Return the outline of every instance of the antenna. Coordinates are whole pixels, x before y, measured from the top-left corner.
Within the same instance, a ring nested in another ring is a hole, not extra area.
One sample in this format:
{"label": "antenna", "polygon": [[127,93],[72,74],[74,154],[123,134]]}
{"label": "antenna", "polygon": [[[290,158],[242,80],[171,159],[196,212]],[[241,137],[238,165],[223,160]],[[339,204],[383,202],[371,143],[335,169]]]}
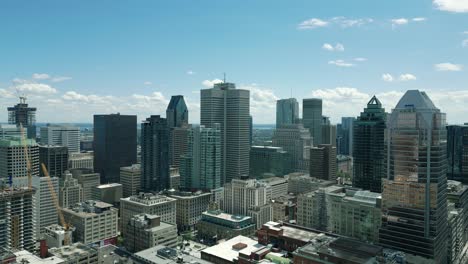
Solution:
{"label": "antenna", "polygon": [[223,82],[226,83],[226,73],[224,71],[223,76],[224,74]]}

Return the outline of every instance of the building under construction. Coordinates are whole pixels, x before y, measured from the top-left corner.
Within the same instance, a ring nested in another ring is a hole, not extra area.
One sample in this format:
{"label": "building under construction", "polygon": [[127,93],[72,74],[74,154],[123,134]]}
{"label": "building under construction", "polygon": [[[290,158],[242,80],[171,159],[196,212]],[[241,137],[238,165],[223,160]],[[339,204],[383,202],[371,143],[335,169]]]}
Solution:
{"label": "building under construction", "polygon": [[34,189],[30,189],[25,187],[26,188],[13,188],[0,190],[0,250],[26,250],[33,252],[35,248],[35,237],[33,215],[33,195],[35,191]]}
{"label": "building under construction", "polygon": [[14,124],[18,126],[22,125],[23,127],[27,128],[28,138],[36,138],[36,129],[35,125],[36,121],[36,112],[37,108],[33,107],[28,107],[28,104],[26,104],[26,97],[19,97],[20,101],[17,105],[7,108],[8,112],[8,124]]}

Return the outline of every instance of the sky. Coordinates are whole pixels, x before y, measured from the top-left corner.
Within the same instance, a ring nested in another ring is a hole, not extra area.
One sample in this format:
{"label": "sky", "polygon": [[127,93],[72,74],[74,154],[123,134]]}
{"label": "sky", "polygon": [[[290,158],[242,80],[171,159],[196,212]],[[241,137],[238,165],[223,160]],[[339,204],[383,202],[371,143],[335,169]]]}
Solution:
{"label": "sky", "polygon": [[276,100],[282,98],[323,98],[324,112],[336,124],[344,116],[358,116],[372,95],[376,95],[389,112],[407,89],[423,89],[444,113],[451,124],[468,122],[468,0],[326,0],[320,1],[240,0],[236,1],[202,0],[197,1],[181,0],[99,1],[87,0],[75,1],[43,0],[39,1],[7,0],[0,2],[0,107],[0,123],[7,120],[6,107],[17,103],[19,95],[25,95],[30,105],[38,108],[36,121],[56,123],[92,122],[93,114],[114,113],[137,114],[140,121],[151,115],[164,114],[171,95],[183,94],[189,106],[191,123],[199,123],[199,91],[223,79],[224,72],[228,82],[236,83],[237,87],[251,90],[251,113],[256,124],[270,124],[275,122]]}

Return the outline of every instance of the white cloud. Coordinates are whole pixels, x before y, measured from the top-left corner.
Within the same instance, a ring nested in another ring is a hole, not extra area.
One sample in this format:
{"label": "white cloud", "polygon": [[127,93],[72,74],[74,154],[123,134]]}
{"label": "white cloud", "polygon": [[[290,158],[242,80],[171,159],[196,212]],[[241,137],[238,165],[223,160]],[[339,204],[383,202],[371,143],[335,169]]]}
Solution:
{"label": "white cloud", "polygon": [[187,70],[187,75],[193,75],[196,73],[194,71],[190,70],[188,72]]}
{"label": "white cloud", "polygon": [[344,51],[344,45],[340,43],[338,43],[334,46],[328,43],[324,43],[322,47],[324,50],[333,51]]}
{"label": "white cloud", "polygon": [[422,22],[428,20],[424,17],[416,17],[412,19],[412,21],[417,22]]}
{"label": "white cloud", "polygon": [[446,63],[438,63],[440,64],[435,64],[434,67],[436,71],[461,71],[463,67],[464,66],[460,64]]}
{"label": "white cloud", "polygon": [[335,50],[338,51],[344,51],[344,45],[340,43],[337,43],[335,46]]}
{"label": "white cloud", "polygon": [[152,85],[152,82],[148,81],[145,81],[143,84],[147,86],[150,85]]}
{"label": "white cloud", "polygon": [[342,28],[357,27],[367,24],[372,23],[374,20],[370,18],[362,18],[354,19],[343,17],[335,17],[330,20],[330,21],[342,27]]}
{"label": "white cloud", "polygon": [[354,57],[354,61],[361,62],[367,61],[367,58],[359,57],[355,58]]}
{"label": "white cloud", "polygon": [[433,5],[438,9],[444,11],[452,12],[457,13],[463,13],[468,12],[468,0],[433,0]]}
{"label": "white cloud", "polygon": [[464,34],[468,35],[468,31],[464,31],[464,32],[461,33]]}
{"label": "white cloud", "polygon": [[395,27],[395,26],[408,24],[408,19],[404,18],[399,18],[395,19],[391,19],[392,26]]}
{"label": "white cloud", "polygon": [[45,80],[51,78],[50,75],[43,73],[34,73],[32,76],[33,79],[40,80]]}
{"label": "white cloud", "polygon": [[347,62],[346,62],[343,60],[332,60],[328,62],[328,64],[333,65],[335,65],[339,67],[351,67],[355,66],[355,64]]}
{"label": "white cloud", "polygon": [[53,77],[51,80],[51,82],[56,82],[54,83],[66,81],[68,80],[71,80],[72,78],[73,77],[61,76],[55,76],[57,77]]}
{"label": "white cloud", "polygon": [[334,49],[334,48],[331,44],[327,43],[326,43],[325,44],[324,43],[322,47],[324,50],[333,51]]}
{"label": "white cloud", "polygon": [[324,27],[328,25],[329,23],[329,22],[316,18],[311,18],[313,19],[306,20],[302,22],[298,25],[298,29],[312,29],[320,27]]}
{"label": "white cloud", "polygon": [[415,77],[417,76],[412,75],[414,74],[405,73],[407,74],[402,74],[399,76],[399,80],[402,81],[409,81],[418,79]]}
{"label": "white cloud", "polygon": [[56,89],[47,84],[39,83],[21,79],[17,78],[13,80],[13,86],[10,88],[19,92],[26,93],[26,95],[31,94],[43,94],[41,95],[50,94],[58,93]]}
{"label": "white cloud", "polygon": [[250,112],[256,122],[265,123],[274,123],[275,121],[276,101],[279,99],[274,93],[271,89],[265,88],[254,83],[247,85],[240,85],[238,89],[245,89],[250,91]]}
{"label": "white cloud", "polygon": [[202,83],[202,85],[206,87],[207,88],[212,88],[214,85],[215,84],[224,82],[222,80],[218,79],[214,79],[212,80],[204,80]]}
{"label": "white cloud", "polygon": [[468,47],[468,39],[466,39],[462,41],[462,46],[464,47]]}
{"label": "white cloud", "polygon": [[386,73],[382,75],[382,80],[386,81],[387,82],[392,82],[394,79],[392,75],[388,73]]}
{"label": "white cloud", "polygon": [[5,89],[0,89],[0,98],[14,98],[14,94],[10,91]]}

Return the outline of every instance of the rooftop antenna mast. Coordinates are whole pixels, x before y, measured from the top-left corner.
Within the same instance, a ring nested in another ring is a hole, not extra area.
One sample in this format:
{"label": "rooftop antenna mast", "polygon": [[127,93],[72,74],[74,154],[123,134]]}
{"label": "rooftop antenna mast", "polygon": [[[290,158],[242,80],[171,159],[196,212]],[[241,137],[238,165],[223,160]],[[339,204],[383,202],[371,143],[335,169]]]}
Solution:
{"label": "rooftop antenna mast", "polygon": [[224,74],[223,83],[226,83],[226,74],[224,71],[223,76]]}

